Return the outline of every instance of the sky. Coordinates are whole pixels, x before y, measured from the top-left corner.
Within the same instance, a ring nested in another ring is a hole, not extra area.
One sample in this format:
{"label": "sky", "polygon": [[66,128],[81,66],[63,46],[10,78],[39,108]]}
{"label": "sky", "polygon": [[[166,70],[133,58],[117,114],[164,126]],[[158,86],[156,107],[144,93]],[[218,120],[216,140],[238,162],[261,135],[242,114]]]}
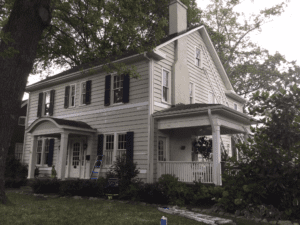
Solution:
{"label": "sky", "polygon": [[[283,1],[287,2],[288,6],[286,7],[284,12],[279,16],[273,18],[271,22],[266,24],[262,26],[262,32],[257,32],[250,35],[251,40],[256,43],[263,48],[269,50],[270,53],[273,54],[277,51],[284,56],[289,61],[297,60],[297,64],[300,65],[300,46],[299,42],[300,38],[300,32],[296,25],[300,20],[300,15],[299,11],[300,7],[300,0],[244,0],[240,5],[236,7],[236,11],[243,12],[247,15],[249,13],[259,13],[260,10],[273,6],[282,2]],[[210,2],[209,0],[196,0],[197,4],[200,9],[205,9]],[[28,80],[28,84],[32,84],[40,80],[39,75],[30,76]],[[53,76],[54,75],[64,70],[54,70]],[[25,93],[23,100],[28,99],[28,94]]]}

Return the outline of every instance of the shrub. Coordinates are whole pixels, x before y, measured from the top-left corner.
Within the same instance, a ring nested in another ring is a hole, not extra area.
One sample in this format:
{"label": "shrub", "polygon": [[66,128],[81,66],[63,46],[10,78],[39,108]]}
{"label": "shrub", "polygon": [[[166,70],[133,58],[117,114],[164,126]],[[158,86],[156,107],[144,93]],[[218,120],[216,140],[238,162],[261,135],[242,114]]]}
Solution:
{"label": "shrub", "polygon": [[34,179],[34,180],[30,185],[34,193],[40,194],[49,193],[59,193],[60,183],[62,181],[58,181],[55,177],[54,179],[43,179],[45,180],[38,179]]}
{"label": "shrub", "polygon": [[99,197],[103,195],[103,188],[106,181],[104,178],[100,178],[100,179],[96,181],[94,180],[79,180],[81,179],[73,180],[61,181],[60,187],[59,190],[59,194],[62,196],[80,196],[95,197]]}
{"label": "shrub", "polygon": [[189,190],[184,183],[179,182],[177,177],[174,176],[169,174],[165,174],[161,176],[158,181],[158,185],[162,185],[163,193],[164,194],[167,196],[168,200],[168,204],[178,205],[181,206],[185,204],[185,200],[189,192]]}
{"label": "shrub", "polygon": [[25,186],[27,182],[27,180],[26,179],[14,178],[5,178],[5,188],[20,188],[21,186]]}
{"label": "shrub", "polygon": [[119,188],[120,192],[126,192],[126,190],[134,180],[139,173],[139,169],[136,169],[137,165],[137,164],[129,160],[127,160],[125,154],[121,157],[118,156],[116,160],[109,170],[106,174],[106,179],[114,177],[119,179]]}
{"label": "shrub", "polygon": [[140,186],[139,195],[141,200],[150,204],[168,204],[168,197],[164,194],[163,189],[164,189],[162,185],[157,182],[153,183],[147,183],[143,184]]}
{"label": "shrub", "polygon": [[8,188],[19,188],[22,186],[26,185],[27,181],[28,170],[27,165],[23,165],[19,160],[14,157],[14,155],[8,155],[6,160],[5,173],[5,187]]}

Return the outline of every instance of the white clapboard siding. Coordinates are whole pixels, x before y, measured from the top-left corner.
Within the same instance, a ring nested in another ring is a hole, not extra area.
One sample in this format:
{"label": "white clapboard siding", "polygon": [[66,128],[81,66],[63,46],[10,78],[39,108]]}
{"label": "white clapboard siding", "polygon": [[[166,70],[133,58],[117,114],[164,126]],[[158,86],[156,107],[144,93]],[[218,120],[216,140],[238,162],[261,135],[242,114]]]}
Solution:
{"label": "white clapboard siding", "polygon": [[[104,106],[105,77],[107,73],[103,72],[92,75],[88,77],[55,85],[51,87],[32,92],[30,95],[30,100],[28,120],[30,124],[37,119],[38,95],[41,92],[54,89],[55,91],[55,99],[53,117],[71,120],[76,120],[84,122],[90,125],[92,128],[97,129],[98,133],[121,132],[134,131],[134,160],[138,165],[138,169],[147,169],[147,154],[139,154],[135,155],[135,153],[147,153],[148,143],[148,102],[149,98],[148,83],[149,63],[145,60],[133,64],[137,67],[137,72],[142,76],[138,79],[130,78],[130,84],[129,103],[123,104],[112,104],[109,106]],[[84,106],[80,105],[80,90],[81,82],[84,82],[92,79],[91,104]],[[65,86],[69,85],[74,84],[76,85],[76,98],[75,107],[66,109],[64,107],[64,100]],[[24,163],[28,164],[30,155],[30,135],[25,142],[25,152]],[[94,138],[92,149],[91,159],[89,163],[93,164],[96,156],[97,142],[97,138]],[[55,149],[54,153],[53,164],[56,165],[57,157],[57,144],[59,144],[59,140],[55,142]],[[139,174],[139,178],[145,181],[147,174]],[[90,112],[98,112],[96,113],[88,113]]]}

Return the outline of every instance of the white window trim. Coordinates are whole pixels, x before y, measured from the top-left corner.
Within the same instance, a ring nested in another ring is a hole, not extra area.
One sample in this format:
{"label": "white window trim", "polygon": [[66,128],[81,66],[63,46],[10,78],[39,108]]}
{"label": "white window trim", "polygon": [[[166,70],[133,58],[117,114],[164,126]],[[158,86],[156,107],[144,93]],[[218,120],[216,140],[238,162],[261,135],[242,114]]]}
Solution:
{"label": "white window trim", "polygon": [[45,115],[45,97],[46,97],[45,93],[49,92],[50,98],[50,105],[51,103],[51,90],[54,90],[52,89],[48,89],[50,90],[43,91],[43,98],[42,111],[42,115],[40,116],[45,117],[49,117],[49,115]]}
{"label": "white window trim", "polygon": [[[217,104],[217,100],[213,92],[209,91],[208,95],[208,104]],[[209,100],[210,94],[212,94],[213,98],[213,102],[211,102],[209,101],[210,99]]]}
{"label": "white window trim", "polygon": [[[19,116],[18,121],[18,125],[21,126],[25,126],[26,122],[26,116]],[[24,120],[24,124],[20,123],[20,118],[23,118]]]}
{"label": "white window trim", "polygon": [[80,82],[80,102],[79,106],[85,106],[87,105],[82,103],[83,101],[82,95],[83,93],[82,94],[83,89],[82,91],[83,87],[82,89],[82,84],[87,82],[87,80]]}
{"label": "white window trim", "polygon": [[[69,103],[68,108],[74,108],[76,106],[76,83],[68,85],[70,86],[69,95]],[[74,106],[71,105],[72,100],[71,96],[72,97],[71,95],[72,91],[72,86],[74,86],[75,87],[74,100]]]}
{"label": "white window trim", "polygon": [[[192,103],[189,104],[194,104],[195,102],[195,84],[193,82],[189,82],[189,84],[192,84]],[[189,97],[191,97],[190,95]]]}
{"label": "white window trim", "polygon": [[[201,48],[199,46],[195,46],[195,50],[194,55],[195,59],[194,57],[195,61],[195,66],[199,68],[202,68],[202,60],[203,62],[202,58],[203,60]],[[200,65],[199,66],[197,65],[196,54],[198,48],[200,51]]]}
{"label": "white window trim", "polygon": [[[127,134],[127,131],[122,131],[118,132],[114,132],[104,133],[103,136],[104,134],[103,149],[103,153],[105,153],[106,149],[106,136],[109,135],[114,135],[114,146],[112,156],[112,164],[108,165],[104,164],[104,168],[108,168],[112,166],[116,160],[118,147],[118,135],[121,134]],[[105,158],[104,160],[106,160]]]}
{"label": "white window trim", "polygon": [[[110,100],[112,104],[110,105],[120,105],[124,104],[122,100],[122,102],[114,103],[114,91],[113,87],[114,83],[113,85],[114,80],[114,76],[117,76],[117,72],[115,72],[109,75],[111,75],[111,80],[110,95]],[[124,83],[123,84],[123,89],[124,87]],[[124,80],[122,81],[124,82]]]}
{"label": "white window trim", "polygon": [[[237,102],[233,102],[233,109],[237,111],[239,111],[239,108]],[[235,109],[235,104],[237,107],[237,109]]]}
{"label": "white window trim", "polygon": [[[52,138],[43,138],[39,137],[37,140],[37,141],[42,140],[42,144],[41,159],[41,164],[37,164],[37,163],[36,161],[36,166],[39,167],[46,167],[44,166],[49,167],[47,166],[49,165],[44,163],[45,159],[44,161],[45,153],[45,143],[46,141],[44,140],[49,139],[49,140]],[[37,154],[37,149],[36,151],[36,156]],[[35,146],[38,147],[38,144]]]}
{"label": "white window trim", "polygon": [[[169,104],[171,104],[171,71],[167,69],[163,68],[162,67],[161,74],[161,99],[162,103]],[[165,101],[163,98],[163,72],[164,70],[169,73],[168,82],[168,99],[169,97],[168,101]]]}

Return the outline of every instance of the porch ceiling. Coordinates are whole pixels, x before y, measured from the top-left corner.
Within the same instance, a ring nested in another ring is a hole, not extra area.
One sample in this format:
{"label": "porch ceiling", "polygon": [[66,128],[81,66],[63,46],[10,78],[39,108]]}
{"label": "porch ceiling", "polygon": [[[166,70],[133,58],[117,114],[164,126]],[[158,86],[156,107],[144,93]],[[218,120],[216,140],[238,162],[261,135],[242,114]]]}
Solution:
{"label": "porch ceiling", "polygon": [[230,134],[243,133],[245,132],[244,127],[248,126],[252,124],[251,117],[223,105],[215,104],[192,104],[188,105],[182,105],[176,106],[170,109],[154,113],[153,117],[156,120],[158,129],[161,130],[173,129],[186,128],[193,129],[197,131],[197,135],[212,135],[211,124],[208,114],[208,110],[211,109],[212,121],[214,126],[220,126],[220,130],[221,134]]}

